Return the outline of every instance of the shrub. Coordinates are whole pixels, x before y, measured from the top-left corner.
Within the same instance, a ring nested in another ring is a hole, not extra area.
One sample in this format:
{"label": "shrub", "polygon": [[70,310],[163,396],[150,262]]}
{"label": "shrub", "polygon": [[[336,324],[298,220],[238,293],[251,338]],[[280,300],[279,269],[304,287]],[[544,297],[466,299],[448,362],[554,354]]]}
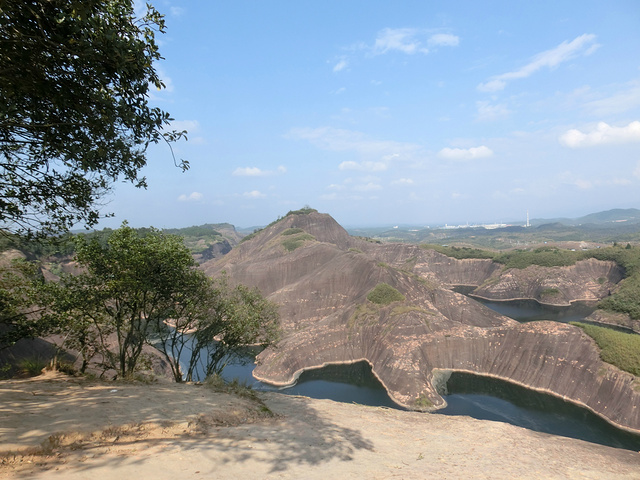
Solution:
{"label": "shrub", "polygon": [[305,232],[304,231],[304,230],[300,228],[289,228],[281,233],[281,235],[288,236],[288,235],[292,235]]}
{"label": "shrub", "polygon": [[22,377],[32,377],[39,376],[42,372],[42,370],[48,366],[48,362],[39,357],[29,357],[31,358],[26,358],[20,361],[18,365],[18,375]]}
{"label": "shrub", "polygon": [[309,234],[302,231],[302,233],[298,233],[292,234],[285,239],[281,242],[284,248],[289,252],[291,252],[300,247],[307,241],[315,240],[315,237]]}
{"label": "shrub", "polygon": [[367,296],[368,300],[376,304],[385,305],[398,301],[405,301],[405,296],[401,294],[398,290],[391,286],[385,283],[379,283],[375,288],[371,290]]}

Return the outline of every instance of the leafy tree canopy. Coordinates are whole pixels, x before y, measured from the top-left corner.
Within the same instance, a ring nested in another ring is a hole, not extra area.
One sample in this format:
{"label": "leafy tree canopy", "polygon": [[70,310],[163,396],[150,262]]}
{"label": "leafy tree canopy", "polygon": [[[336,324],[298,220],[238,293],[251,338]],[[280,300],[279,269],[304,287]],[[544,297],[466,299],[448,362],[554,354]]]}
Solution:
{"label": "leafy tree canopy", "polygon": [[[219,372],[224,367],[225,359],[247,344],[268,344],[276,340],[278,316],[276,307],[257,291],[240,285],[230,286],[225,276],[213,281],[197,268],[193,258],[179,236],[165,234],[153,228],[137,231],[126,224],[111,232],[105,242],[95,236],[90,239],[82,235],[77,238],[77,260],[85,272],[78,275],[62,275],[60,281],[48,283],[41,288],[39,299],[48,309],[37,321],[64,336],[64,345],[81,353],[83,360],[82,370],[92,361],[122,377],[129,377],[134,374],[141,358],[145,344],[153,345],[164,355],[177,381],[192,377],[197,367],[207,374]],[[186,371],[181,368],[180,360],[184,360]]]}
{"label": "leafy tree canopy", "polygon": [[[167,112],[149,105],[149,87],[164,88],[153,63],[161,58],[155,39],[155,33],[165,33],[164,18],[149,4],[143,17],[135,18],[133,0],[3,0],[0,4],[0,228],[6,231],[41,235],[62,232],[77,223],[93,226],[99,219],[98,201],[118,178],[122,178],[140,187],[147,185],[138,172],[146,163],[145,153],[150,144],[162,141],[174,142],[187,133],[163,130],[172,120]],[[183,161],[180,165],[185,170],[189,165]]]}

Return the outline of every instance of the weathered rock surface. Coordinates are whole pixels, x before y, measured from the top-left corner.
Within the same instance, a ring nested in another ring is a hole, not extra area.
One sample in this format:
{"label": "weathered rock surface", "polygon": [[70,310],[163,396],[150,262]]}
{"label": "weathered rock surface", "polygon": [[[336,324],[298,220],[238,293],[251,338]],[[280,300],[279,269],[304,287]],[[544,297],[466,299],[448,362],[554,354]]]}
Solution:
{"label": "weathered rock surface", "polygon": [[594,259],[579,260],[574,266],[560,267],[542,267],[535,265],[530,266],[524,269],[512,269],[502,272],[496,272],[481,285],[472,292],[473,295],[493,300],[533,299],[545,304],[556,305],[568,305],[575,301],[585,301],[596,302],[609,294],[613,286],[623,278],[623,270],[614,262],[601,261]]}
{"label": "weathered rock surface", "polygon": [[[395,402],[409,408],[427,410],[445,406],[436,388],[448,371],[458,370],[497,377],[556,395],[585,406],[623,428],[640,431],[640,380],[602,362],[594,342],[576,327],[550,322],[522,324],[500,315],[469,298],[448,289],[452,284],[481,285],[500,274],[500,267],[486,260],[456,260],[416,246],[404,245],[377,245],[350,236],[328,215],[313,213],[308,215],[290,215],[235,248],[222,259],[202,265],[208,274],[216,275],[224,269],[232,281],[256,286],[273,301],[281,305],[283,338],[278,347],[265,350],[260,356],[253,375],[267,383],[289,385],[306,369],[318,368],[327,364],[367,360]],[[552,287],[567,293],[566,298],[585,293],[575,285],[585,284],[594,299],[601,291],[592,284],[605,275],[609,282],[615,279],[615,269],[607,263],[593,261],[562,272],[533,269],[527,273],[533,280],[537,273],[545,282],[557,275],[570,283],[566,287],[560,280]],[[367,300],[367,295],[379,282],[391,285],[404,295],[405,300],[382,306]]]}

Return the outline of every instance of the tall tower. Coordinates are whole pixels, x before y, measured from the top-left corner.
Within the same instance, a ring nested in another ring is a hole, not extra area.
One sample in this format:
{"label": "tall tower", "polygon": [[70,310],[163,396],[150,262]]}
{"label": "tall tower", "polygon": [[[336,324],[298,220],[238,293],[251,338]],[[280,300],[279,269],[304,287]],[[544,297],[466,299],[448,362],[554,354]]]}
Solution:
{"label": "tall tower", "polygon": [[529,212],[527,208],[526,217],[526,223],[525,227],[530,227],[529,214]]}

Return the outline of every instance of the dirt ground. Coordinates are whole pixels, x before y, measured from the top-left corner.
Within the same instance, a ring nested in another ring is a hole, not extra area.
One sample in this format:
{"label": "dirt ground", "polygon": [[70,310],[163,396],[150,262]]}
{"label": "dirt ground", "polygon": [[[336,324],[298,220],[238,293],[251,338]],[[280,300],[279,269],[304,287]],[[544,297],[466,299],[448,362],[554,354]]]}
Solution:
{"label": "dirt ground", "polygon": [[503,479],[640,479],[640,453],[605,447],[573,439],[543,434],[501,423],[410,412],[267,393],[259,395],[264,403],[215,391],[205,386],[167,384],[102,383],[66,377],[56,373],[32,379],[0,381],[0,478],[19,479],[206,479],[268,479],[272,478],[311,479],[345,478],[372,479]]}

